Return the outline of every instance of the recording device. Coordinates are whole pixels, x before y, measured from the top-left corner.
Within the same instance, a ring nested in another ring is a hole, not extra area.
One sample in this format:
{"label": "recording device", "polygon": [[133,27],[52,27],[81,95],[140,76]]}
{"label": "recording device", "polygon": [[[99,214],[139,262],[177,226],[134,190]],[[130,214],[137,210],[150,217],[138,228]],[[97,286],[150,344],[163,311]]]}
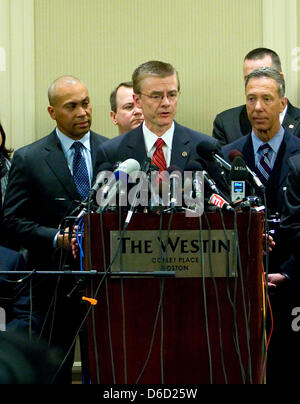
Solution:
{"label": "recording device", "polygon": [[[257,176],[255,172],[253,171],[246,165],[246,168],[252,179],[255,185],[263,192],[265,191],[265,187]],[[228,155],[229,159],[231,162],[237,157],[239,157],[243,159],[244,161],[244,157],[243,155],[240,151],[235,149],[236,150],[232,150]]]}
{"label": "recording device", "polygon": [[111,202],[115,201],[115,198],[120,189],[122,185],[127,184],[128,175],[133,172],[140,170],[140,165],[137,160],[131,159],[127,159],[119,165],[117,169],[113,173],[108,180],[106,184],[98,189],[96,196],[96,200],[100,208],[100,212],[104,210]]}
{"label": "recording device", "polygon": [[248,178],[248,172],[247,167],[244,160],[240,156],[236,156],[233,160],[230,173],[229,175],[229,179],[231,182],[231,201],[234,202],[241,199],[245,198],[245,185],[246,181]]}

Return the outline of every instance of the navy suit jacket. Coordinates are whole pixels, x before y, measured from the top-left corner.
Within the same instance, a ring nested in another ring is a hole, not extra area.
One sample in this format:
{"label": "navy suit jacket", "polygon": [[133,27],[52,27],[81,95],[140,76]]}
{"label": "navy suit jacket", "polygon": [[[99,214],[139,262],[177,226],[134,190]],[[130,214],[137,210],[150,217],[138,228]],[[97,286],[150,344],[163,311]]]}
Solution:
{"label": "navy suit jacket", "polygon": [[[213,124],[213,137],[217,139],[222,146],[230,143],[244,136],[248,135],[251,130],[251,126],[247,114],[246,105],[242,105],[237,107],[226,110],[217,115]],[[286,114],[282,124],[286,132],[287,132],[300,138],[300,109],[295,107],[289,102]]]}

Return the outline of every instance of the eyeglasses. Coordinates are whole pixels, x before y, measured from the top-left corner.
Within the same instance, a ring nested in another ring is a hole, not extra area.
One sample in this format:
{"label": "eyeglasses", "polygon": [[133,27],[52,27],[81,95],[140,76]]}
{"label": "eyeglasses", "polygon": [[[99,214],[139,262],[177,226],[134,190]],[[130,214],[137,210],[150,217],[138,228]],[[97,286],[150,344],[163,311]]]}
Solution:
{"label": "eyeglasses", "polygon": [[169,101],[170,102],[174,102],[177,100],[179,93],[178,91],[172,91],[166,94],[160,93],[154,93],[150,95],[143,93],[139,93],[149,98],[154,102],[157,103],[161,103],[166,96]]}

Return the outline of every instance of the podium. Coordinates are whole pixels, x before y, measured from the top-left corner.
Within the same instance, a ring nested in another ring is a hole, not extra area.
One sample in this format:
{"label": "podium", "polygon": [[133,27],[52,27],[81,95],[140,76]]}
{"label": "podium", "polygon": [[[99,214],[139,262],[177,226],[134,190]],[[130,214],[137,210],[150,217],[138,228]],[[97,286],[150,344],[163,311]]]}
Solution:
{"label": "podium", "polygon": [[89,280],[86,295],[97,299],[98,303],[90,308],[87,323],[89,368],[91,384],[260,384],[263,379],[262,371],[264,356],[264,295],[262,253],[263,214],[255,212],[228,213],[216,212],[205,213],[201,218],[186,217],[184,213],[165,214],[135,213],[126,231],[122,233],[124,217],[114,212],[108,212],[101,215],[94,213],[85,218],[84,269],[100,272]]}

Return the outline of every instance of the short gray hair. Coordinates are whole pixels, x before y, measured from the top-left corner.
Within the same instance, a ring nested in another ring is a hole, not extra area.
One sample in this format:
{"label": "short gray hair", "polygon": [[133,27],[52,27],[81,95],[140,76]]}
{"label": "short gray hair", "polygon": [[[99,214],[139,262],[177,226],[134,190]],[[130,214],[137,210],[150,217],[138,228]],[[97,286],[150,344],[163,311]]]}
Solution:
{"label": "short gray hair", "polygon": [[245,90],[250,80],[256,78],[260,78],[265,77],[270,78],[276,81],[278,89],[277,87],[279,97],[281,98],[285,96],[285,81],[282,75],[276,70],[272,68],[268,67],[263,67],[253,71],[246,77],[245,84]]}

